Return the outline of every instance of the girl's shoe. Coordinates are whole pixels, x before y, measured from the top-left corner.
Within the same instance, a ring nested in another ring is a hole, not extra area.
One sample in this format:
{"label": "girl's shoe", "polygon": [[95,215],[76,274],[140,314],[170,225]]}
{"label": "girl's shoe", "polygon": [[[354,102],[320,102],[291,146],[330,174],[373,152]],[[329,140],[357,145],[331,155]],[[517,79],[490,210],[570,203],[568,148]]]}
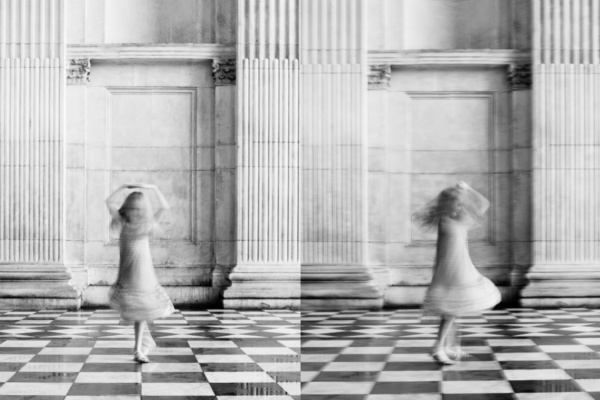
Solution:
{"label": "girl's shoe", "polygon": [[149,363],[150,361],[146,355],[142,352],[140,351],[136,351],[134,354],[134,360],[138,362],[139,363]]}
{"label": "girl's shoe", "polygon": [[446,350],[446,353],[448,357],[454,360],[461,360],[467,358],[472,357],[472,355],[466,352],[459,348],[460,349],[452,350]]}
{"label": "girl's shoe", "polygon": [[432,356],[434,360],[443,365],[453,365],[456,363],[451,359],[449,358],[447,354],[443,351],[439,351],[434,353],[433,352]]}

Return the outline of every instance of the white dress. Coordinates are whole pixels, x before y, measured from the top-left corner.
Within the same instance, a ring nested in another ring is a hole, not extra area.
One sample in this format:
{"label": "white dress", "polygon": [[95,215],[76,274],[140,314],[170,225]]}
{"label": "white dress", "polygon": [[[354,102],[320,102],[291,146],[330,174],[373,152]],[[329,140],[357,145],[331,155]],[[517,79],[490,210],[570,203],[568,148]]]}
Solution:
{"label": "white dress", "polygon": [[450,315],[459,315],[483,311],[492,308],[501,301],[500,292],[492,282],[477,271],[469,256],[467,233],[470,226],[468,218],[457,220],[449,217],[445,217],[440,220],[438,227],[438,238],[435,268],[431,284],[426,295],[423,308],[425,314]]}
{"label": "white dress", "polygon": [[150,225],[146,223],[137,225],[124,223],[120,235],[120,259],[118,277],[110,291],[110,306],[119,311],[123,319],[133,321],[151,320],[164,317],[175,311],[172,302],[163,287],[159,284],[155,274],[149,243]]}

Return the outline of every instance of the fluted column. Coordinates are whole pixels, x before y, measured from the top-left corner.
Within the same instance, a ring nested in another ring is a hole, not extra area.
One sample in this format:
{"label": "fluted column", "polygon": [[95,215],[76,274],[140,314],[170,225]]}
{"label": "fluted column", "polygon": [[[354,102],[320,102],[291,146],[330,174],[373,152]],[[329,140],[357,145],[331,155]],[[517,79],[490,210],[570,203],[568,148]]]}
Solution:
{"label": "fluted column", "polygon": [[237,308],[254,307],[296,307],[300,305],[300,271],[299,212],[300,208],[299,167],[299,75],[298,48],[298,0],[238,0],[237,109],[238,168],[237,173],[237,264],[230,276],[232,286],[224,292],[225,306]]}
{"label": "fluted column", "polygon": [[534,264],[527,275],[530,283],[523,293],[523,304],[535,306],[550,305],[600,305],[600,198],[600,117],[597,112],[600,101],[600,13],[598,1],[592,0],[534,0],[534,7],[534,216]]}
{"label": "fluted column", "polygon": [[75,296],[74,290],[67,285],[68,275],[63,265],[65,236],[64,187],[65,156],[64,152],[65,90],[66,85],[65,64],[65,19],[64,0],[0,0],[0,298],[0,304],[15,307],[22,305],[75,306],[68,300]]}
{"label": "fluted column", "polygon": [[302,184],[302,308],[378,308],[382,306],[382,297],[367,266],[367,226],[366,103],[368,66],[366,62],[366,0],[301,0],[301,85],[302,89],[301,112],[302,169],[303,173]]}

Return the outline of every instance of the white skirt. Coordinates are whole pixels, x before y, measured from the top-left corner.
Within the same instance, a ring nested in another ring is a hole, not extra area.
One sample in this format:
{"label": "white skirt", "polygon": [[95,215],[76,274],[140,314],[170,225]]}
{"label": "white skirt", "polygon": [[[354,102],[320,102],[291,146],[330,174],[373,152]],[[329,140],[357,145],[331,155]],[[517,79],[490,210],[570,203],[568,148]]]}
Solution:
{"label": "white skirt", "polygon": [[109,294],[109,302],[111,307],[121,313],[121,317],[125,320],[134,321],[147,321],[165,317],[171,314],[175,311],[174,307],[168,295],[162,286],[157,284],[152,291],[133,290],[133,289],[116,282],[110,289]]}
{"label": "white skirt", "polygon": [[430,286],[425,297],[423,308],[423,315],[458,315],[474,313],[484,311],[492,308],[498,304],[501,300],[501,295],[498,289],[490,280],[480,274],[476,284],[468,286],[452,286],[440,285]]}

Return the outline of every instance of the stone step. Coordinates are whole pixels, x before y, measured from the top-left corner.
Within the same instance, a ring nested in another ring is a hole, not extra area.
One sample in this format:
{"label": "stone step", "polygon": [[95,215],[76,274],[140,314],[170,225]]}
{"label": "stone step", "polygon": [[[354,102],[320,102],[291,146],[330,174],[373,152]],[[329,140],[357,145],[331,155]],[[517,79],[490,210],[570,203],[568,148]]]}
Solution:
{"label": "stone step", "polygon": [[336,309],[380,309],[383,305],[383,297],[373,275],[367,266],[359,265],[302,265],[301,274],[301,305],[303,310]]}
{"label": "stone step", "polygon": [[[179,285],[188,286],[211,286],[211,284],[214,266],[199,265],[197,266],[167,266],[155,265],[154,269],[159,282],[164,285],[175,286]],[[118,273],[118,266],[114,265],[87,265],[88,275],[88,280],[91,285],[95,285],[104,286],[112,284],[116,280]]]}
{"label": "stone step", "polygon": [[244,309],[256,309],[269,308],[273,309],[288,308],[300,308],[300,266],[298,262],[286,264],[239,264],[232,268],[229,278],[231,285],[223,290],[223,304],[225,308]]}
{"label": "stone step", "polygon": [[0,309],[19,310],[42,310],[46,309],[51,310],[55,309],[58,310],[78,310],[81,306],[81,298],[44,298],[22,297],[14,297],[6,298],[0,297]]}
{"label": "stone step", "polygon": [[326,311],[334,310],[376,310],[382,308],[382,302],[376,299],[369,298],[367,299],[347,299],[349,298],[337,299],[332,298],[324,299],[305,299],[303,298],[301,302],[301,310],[328,310]]}
{"label": "stone step", "polygon": [[40,272],[12,272],[0,271],[0,281],[29,281],[33,280],[38,281],[69,281],[71,278],[70,274],[66,273],[59,273],[39,271]]}
{"label": "stone step", "polygon": [[535,308],[552,308],[552,309],[565,307],[574,308],[586,307],[595,308],[600,308],[600,297],[559,297],[553,298],[547,297],[545,298],[522,298],[519,303],[522,307]]}
{"label": "stone step", "polygon": [[[385,294],[385,306],[388,307],[422,306],[428,286],[393,286],[388,288]],[[517,302],[519,294],[519,288],[510,286],[505,286],[497,285],[502,297],[502,301],[501,304],[514,304]]]}
{"label": "stone step", "polygon": [[[221,294],[219,288],[191,286],[163,286],[167,292],[175,306],[185,306],[205,308],[206,307],[221,307]],[[82,305],[85,307],[109,306],[109,286],[88,286],[83,293],[83,301]]]}
{"label": "stone step", "polygon": [[71,285],[71,275],[67,267],[62,264],[38,264],[16,263],[0,263],[0,307],[22,310],[29,309],[78,309],[81,305],[81,293]]}
{"label": "stone step", "polygon": [[65,284],[60,286],[32,286],[34,285],[18,287],[0,287],[0,298],[16,298],[21,297],[26,298],[30,297],[31,298],[76,298],[77,294],[74,288],[73,288]]}

